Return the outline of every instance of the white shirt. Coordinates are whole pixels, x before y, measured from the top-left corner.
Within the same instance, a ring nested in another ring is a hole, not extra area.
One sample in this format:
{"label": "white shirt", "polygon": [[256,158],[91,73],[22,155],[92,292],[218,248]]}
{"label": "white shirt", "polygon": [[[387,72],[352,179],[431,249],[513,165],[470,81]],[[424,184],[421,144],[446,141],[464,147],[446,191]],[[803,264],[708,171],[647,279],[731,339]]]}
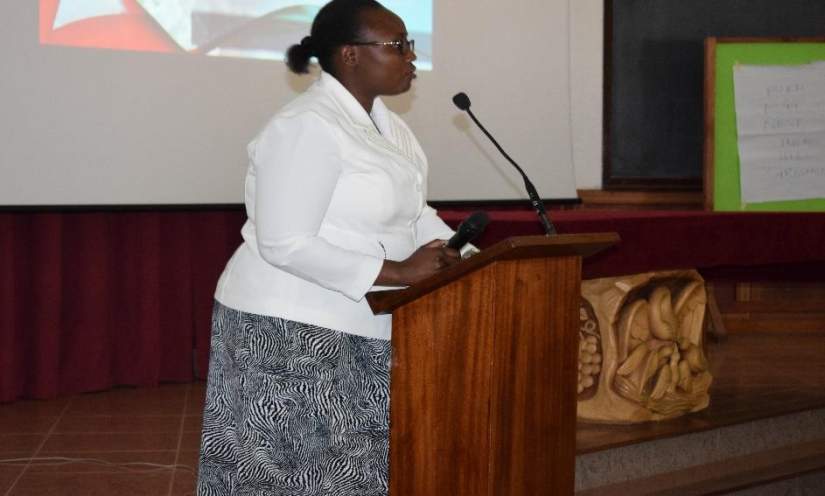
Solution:
{"label": "white shirt", "polygon": [[447,239],[454,233],[425,202],[427,160],[418,142],[404,122],[377,98],[370,115],[334,77],[324,72],[308,90],[278,112],[248,147],[250,161],[245,183],[245,201],[248,219],[241,231],[244,241],[227,264],[214,295],[220,303],[241,311],[284,318],[369,337],[389,339],[391,334],[391,316],[373,316],[364,296],[373,286],[385,258],[398,261],[405,259],[420,246],[434,239]]}

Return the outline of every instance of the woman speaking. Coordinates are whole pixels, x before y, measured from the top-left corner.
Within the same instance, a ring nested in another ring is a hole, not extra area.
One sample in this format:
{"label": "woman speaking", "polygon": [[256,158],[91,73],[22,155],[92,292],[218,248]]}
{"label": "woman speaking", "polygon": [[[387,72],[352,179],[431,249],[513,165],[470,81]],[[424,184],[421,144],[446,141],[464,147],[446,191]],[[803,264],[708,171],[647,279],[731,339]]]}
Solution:
{"label": "woman speaking", "polygon": [[287,52],[290,70],[306,74],[311,57],[319,60],[321,76],[309,89],[277,113],[248,147],[250,161],[245,184],[245,202],[248,219],[242,230],[243,243],[229,261],[217,285],[198,483],[198,495],[371,496],[388,494],[389,381],[391,316],[373,316],[364,296],[372,287],[411,285],[458,261],[460,255],[442,242],[454,234],[426,204],[427,160],[414,135],[402,120],[382,103],[379,97],[407,92],[415,75],[415,51],[402,20],[373,0],[333,0],[318,12],[309,35]]}

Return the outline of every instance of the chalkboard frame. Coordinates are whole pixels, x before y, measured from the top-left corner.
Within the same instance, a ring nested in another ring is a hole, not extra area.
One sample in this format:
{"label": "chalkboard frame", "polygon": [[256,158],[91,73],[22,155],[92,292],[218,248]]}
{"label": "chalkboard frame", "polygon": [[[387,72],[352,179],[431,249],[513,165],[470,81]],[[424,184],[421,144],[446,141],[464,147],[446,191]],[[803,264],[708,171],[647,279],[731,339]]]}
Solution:
{"label": "chalkboard frame", "polygon": [[614,14],[613,0],[604,0],[604,24],[603,63],[604,67],[603,84],[603,113],[602,126],[603,130],[602,153],[602,188],[606,190],[628,190],[683,191],[694,191],[701,192],[703,184],[702,178],[688,177],[667,178],[653,177],[632,177],[616,175],[612,167],[611,143],[612,133],[612,107],[613,97],[612,93],[613,75],[613,18]]}
{"label": "chalkboard frame", "polygon": [[[730,61],[719,62],[717,51],[720,45],[741,47],[742,51],[737,56],[737,62],[770,65],[791,65],[821,60],[825,60],[825,37],[708,37],[705,41],[705,71],[704,114],[705,130],[703,162],[704,175],[704,205],[706,210],[735,211],[825,211],[825,198],[787,201],[777,201],[743,204],[738,184],[740,172],[738,154],[729,150],[736,147],[735,116],[731,97],[726,99],[727,107],[719,109],[723,99],[716,99],[719,92],[733,93],[732,77],[718,77],[719,63],[725,64],[724,70],[732,73],[733,65]],[[808,53],[794,53],[780,59],[770,58],[766,59],[764,55],[750,54],[747,49],[761,44],[791,44],[822,45],[822,55],[812,59]],[[716,195],[720,189],[724,190],[725,200],[717,200]],[[734,143],[720,143],[725,136]]]}
{"label": "chalkboard frame", "polygon": [[[746,2],[750,8],[744,11],[742,0],[715,1],[706,0],[698,4],[676,0],[603,0],[604,22],[603,64],[604,70],[602,138],[602,189],[609,190],[703,191],[703,116],[702,112],[703,42],[706,37],[821,37],[825,20],[825,3],[800,0]],[[648,93],[644,85],[654,88],[669,88],[667,94],[659,92]],[[648,103],[636,109],[634,101],[639,98],[650,98]],[[640,123],[653,125],[649,134]],[[676,115],[684,115],[687,119],[677,120]]]}

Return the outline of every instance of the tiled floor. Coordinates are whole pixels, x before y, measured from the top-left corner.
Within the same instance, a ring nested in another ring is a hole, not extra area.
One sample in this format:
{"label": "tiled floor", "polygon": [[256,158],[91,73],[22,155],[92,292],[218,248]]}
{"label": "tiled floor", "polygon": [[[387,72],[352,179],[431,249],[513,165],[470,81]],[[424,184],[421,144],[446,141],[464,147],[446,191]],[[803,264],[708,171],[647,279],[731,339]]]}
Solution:
{"label": "tiled floor", "polygon": [[[194,494],[205,384],[197,383],[139,389],[121,388],[106,392],[85,394],[48,401],[20,401],[0,406],[0,496],[49,496],[54,495],[103,496],[181,496]],[[724,343],[709,343],[709,353],[715,377],[710,409],[668,422],[623,426],[578,425],[577,448],[581,454],[646,440],[670,436],[825,406],[825,351],[821,334],[812,333],[758,334],[733,335]],[[109,464],[76,461],[81,458],[105,461]],[[71,458],[73,462],[58,464],[56,457]],[[128,465],[146,462],[155,466]]]}
{"label": "tiled floor", "polygon": [[182,496],[194,493],[205,384],[197,383],[145,389],[122,388],[106,392],[85,394],[49,401],[21,401],[0,407],[0,496],[48,496],[52,495],[105,496]]}

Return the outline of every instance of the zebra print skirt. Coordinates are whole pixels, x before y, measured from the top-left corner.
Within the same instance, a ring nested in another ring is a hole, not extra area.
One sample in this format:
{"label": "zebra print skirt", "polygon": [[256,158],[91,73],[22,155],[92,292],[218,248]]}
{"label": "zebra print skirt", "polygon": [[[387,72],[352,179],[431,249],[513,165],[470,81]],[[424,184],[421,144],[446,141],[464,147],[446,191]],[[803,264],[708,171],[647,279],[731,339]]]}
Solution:
{"label": "zebra print skirt", "polygon": [[209,370],[204,416],[197,491],[198,496],[385,496],[388,491],[388,417],[390,341],[368,338],[278,318],[244,313],[223,306],[215,302]]}

